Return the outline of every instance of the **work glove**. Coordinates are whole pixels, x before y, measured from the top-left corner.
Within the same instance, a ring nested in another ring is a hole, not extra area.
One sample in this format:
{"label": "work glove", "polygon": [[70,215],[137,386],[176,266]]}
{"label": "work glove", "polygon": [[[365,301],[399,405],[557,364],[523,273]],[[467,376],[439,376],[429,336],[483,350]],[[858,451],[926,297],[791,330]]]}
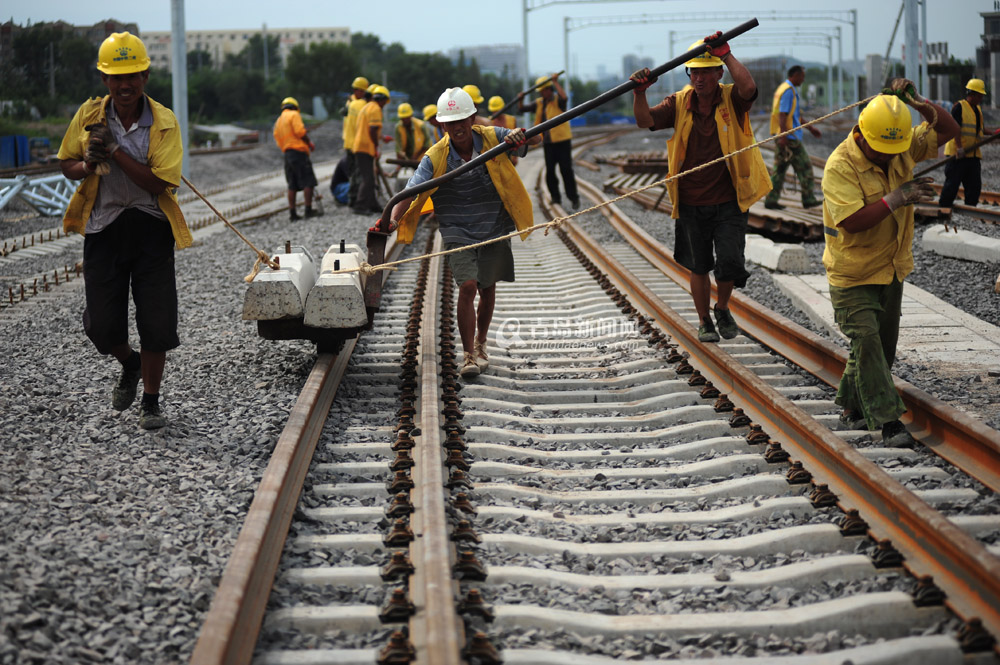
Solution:
{"label": "work glove", "polygon": [[924,176],[904,183],[881,199],[892,213],[901,207],[918,203],[932,201],[937,194],[932,186],[933,178]]}
{"label": "work glove", "polygon": [[[90,145],[94,145],[96,139],[105,149],[108,159],[120,147],[107,124],[99,123],[101,124],[92,124],[84,127],[90,134]],[[101,161],[108,161],[106,159]]]}
{"label": "work glove", "polygon": [[[398,222],[390,219],[389,222],[388,233],[391,233],[397,230],[398,226]],[[369,231],[374,232],[379,232],[379,224],[381,220],[381,217],[379,217],[373,226],[369,228]]]}
{"label": "work glove", "polygon": [[394,141],[394,137],[389,135],[383,135],[381,140],[385,143],[388,143]]}
{"label": "work glove", "polygon": [[635,81],[638,85],[633,90],[634,93],[643,92],[657,81],[657,77],[653,76],[649,68],[643,68],[633,73],[630,77],[630,80]]}
{"label": "work glove", "polygon": [[308,143],[309,152],[311,153],[315,151],[316,148],[315,143],[310,140]]}
{"label": "work glove", "polygon": [[525,134],[525,130],[522,128],[517,128],[511,131],[504,137],[504,142],[512,145],[517,148],[524,146],[528,139]]}
{"label": "work glove", "polygon": [[[722,45],[715,47],[710,47],[708,52],[713,56],[722,59],[726,55],[728,55],[731,51],[728,43],[723,43]],[[722,35],[722,31],[717,31],[717,32],[705,37],[704,42],[707,43],[720,39]]]}
{"label": "work glove", "polygon": [[895,78],[890,82],[890,86],[883,93],[890,94],[898,96],[901,100],[909,104],[910,102],[923,103],[927,101],[917,93],[915,85],[911,80],[904,78]]}

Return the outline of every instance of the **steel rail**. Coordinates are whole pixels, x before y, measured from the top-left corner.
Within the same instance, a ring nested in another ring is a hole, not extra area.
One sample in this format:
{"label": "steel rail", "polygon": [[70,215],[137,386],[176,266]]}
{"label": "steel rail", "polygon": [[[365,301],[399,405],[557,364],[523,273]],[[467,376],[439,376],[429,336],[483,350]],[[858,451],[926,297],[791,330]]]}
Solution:
{"label": "steel rail", "polygon": [[[456,611],[457,582],[452,577],[453,546],[449,538],[449,527],[445,509],[445,483],[447,479],[444,466],[439,378],[438,335],[440,303],[440,277],[442,270],[442,256],[430,258],[430,267],[424,299],[420,331],[420,425],[421,435],[415,438],[416,447],[412,472],[414,487],[411,491],[414,507],[411,524],[415,536],[411,549],[411,557],[415,570],[410,583],[411,598],[418,610],[410,622],[410,636],[417,654],[416,662],[428,665],[460,665],[462,661],[461,650],[464,645],[464,626]],[[441,235],[436,233],[432,253],[440,252],[442,244]]]}
{"label": "steel rail", "polygon": [[[250,665],[273,582],[304,481],[331,405],[348,366],[358,338],[346,340],[339,354],[320,353],[290,414],[265,470],[215,594],[189,662],[193,665]],[[390,255],[398,254],[403,247],[395,244],[390,246]],[[372,279],[383,279],[379,274]]]}
{"label": "steel rail", "polygon": [[[909,412],[903,419],[912,423],[911,430],[932,451],[995,491],[1000,491],[1000,433],[902,379],[894,377],[894,383]],[[731,308],[739,319],[742,330],[831,386],[838,386],[848,355],[845,350],[735,291],[731,299]],[[689,291],[690,272],[675,262],[671,250],[629,220],[615,205],[600,209],[613,226],[648,262]],[[600,191],[587,181],[579,181],[578,187],[591,198],[604,199]]]}
{"label": "steel rail", "polygon": [[989,553],[985,547],[892,478],[783,395],[715,345],[700,344],[693,328],[610,254],[570,220],[562,229],[633,303],[692,355],[689,361],[720,390],[728,393],[763,430],[783,444],[814,476],[815,482],[826,484],[837,496],[841,509],[857,509],[869,525],[869,532],[878,539],[887,538],[905,557],[904,566],[916,576],[930,575],[947,596],[944,603],[966,622],[978,619],[993,636],[1000,634],[1000,559]]}

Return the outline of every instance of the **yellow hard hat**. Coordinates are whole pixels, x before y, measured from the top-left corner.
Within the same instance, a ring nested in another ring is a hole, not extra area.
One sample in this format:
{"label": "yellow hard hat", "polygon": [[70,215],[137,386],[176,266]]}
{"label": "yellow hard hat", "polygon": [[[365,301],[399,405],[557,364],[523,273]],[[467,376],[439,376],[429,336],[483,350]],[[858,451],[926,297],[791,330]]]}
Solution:
{"label": "yellow hard hat", "polygon": [[437,112],[437,106],[434,104],[428,104],[422,108],[423,120],[428,120],[436,116]]}
{"label": "yellow hard hat", "polygon": [[878,95],[860,114],[858,123],[862,135],[872,149],[889,155],[901,153],[909,148],[912,137],[911,115],[905,103],[894,95]]}
{"label": "yellow hard hat", "polygon": [[501,110],[505,105],[503,98],[499,96],[493,96],[489,99],[488,106],[488,110],[491,112],[495,112]]}
{"label": "yellow hard hat", "polygon": [[366,92],[374,94],[375,89],[378,87],[378,84],[372,83],[366,87]]}
{"label": "yellow hard hat", "polygon": [[381,95],[388,99],[390,98],[390,94],[388,89],[384,86],[380,85],[375,85],[372,91],[373,96]]}
{"label": "yellow hard hat", "polygon": [[283,99],[281,103],[281,107],[284,108],[287,106],[291,106],[297,109],[299,108],[299,104],[295,98],[290,96]]}
{"label": "yellow hard hat", "polygon": [[470,84],[466,85],[461,88],[467,93],[468,93],[472,100],[474,104],[479,104],[484,101],[484,97],[483,97],[479,88],[475,85]]}
{"label": "yellow hard hat", "polygon": [[352,88],[357,89],[366,90],[369,86],[369,82],[365,77],[359,76],[354,79],[352,83]]}
{"label": "yellow hard hat", "polygon": [[137,37],[127,32],[114,33],[104,40],[99,49],[97,69],[106,75],[115,75],[135,73],[149,69],[150,61],[144,43]]}
{"label": "yellow hard hat", "polygon": [[536,79],[535,84],[538,90],[541,90],[552,86],[551,77],[547,76],[541,76]]}
{"label": "yellow hard hat", "polygon": [[[723,67],[723,61],[719,58],[711,55],[707,48],[703,53],[687,61],[684,66],[691,68]],[[698,40],[690,45],[687,50],[689,51],[700,46],[705,46],[704,40]]]}
{"label": "yellow hard hat", "polygon": [[969,80],[966,86],[966,89],[983,95],[987,95],[985,84],[983,80],[976,78],[974,78]]}
{"label": "yellow hard hat", "polygon": [[413,111],[412,106],[408,103],[404,103],[399,104],[397,111],[397,115],[400,119],[412,117],[413,115]]}

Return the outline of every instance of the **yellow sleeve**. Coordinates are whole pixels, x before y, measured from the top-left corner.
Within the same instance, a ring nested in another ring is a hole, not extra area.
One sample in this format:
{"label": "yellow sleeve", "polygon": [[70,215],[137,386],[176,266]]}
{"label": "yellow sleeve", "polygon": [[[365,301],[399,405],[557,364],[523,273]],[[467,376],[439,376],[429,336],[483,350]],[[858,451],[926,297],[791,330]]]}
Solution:
{"label": "yellow sleeve", "polygon": [[176,187],[181,183],[183,148],[180,129],[173,113],[164,106],[157,110],[165,115],[160,122],[154,122],[154,126],[150,131],[158,130],[162,132],[162,138],[155,150],[148,155],[148,162],[153,174],[160,179]]}
{"label": "yellow sleeve", "polygon": [[823,173],[822,188],[826,208],[829,212],[834,225],[837,225],[865,206],[865,196],[859,176],[848,160],[829,160]]}
{"label": "yellow sleeve", "polygon": [[69,159],[83,159],[85,152],[85,136],[84,126],[82,118],[83,114],[83,105],[77,111],[70,123],[65,133],[57,155],[58,159],[62,160]]}
{"label": "yellow sleeve", "polygon": [[908,152],[914,162],[918,162],[929,159],[936,158],[938,151],[938,141],[936,131],[930,128],[927,122],[922,122],[918,127],[914,128],[910,147]]}

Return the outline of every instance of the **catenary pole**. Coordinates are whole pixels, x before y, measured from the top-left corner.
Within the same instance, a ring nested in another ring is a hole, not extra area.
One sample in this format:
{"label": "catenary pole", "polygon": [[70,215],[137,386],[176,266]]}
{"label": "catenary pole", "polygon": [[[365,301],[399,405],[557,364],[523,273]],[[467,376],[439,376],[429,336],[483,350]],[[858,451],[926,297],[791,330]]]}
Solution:
{"label": "catenary pole", "polygon": [[182,165],[182,174],[190,177],[189,149],[187,75],[186,40],[185,31],[184,0],[171,0],[171,20],[172,34],[171,38],[172,52],[172,109],[177,119],[181,133],[183,150]]}

